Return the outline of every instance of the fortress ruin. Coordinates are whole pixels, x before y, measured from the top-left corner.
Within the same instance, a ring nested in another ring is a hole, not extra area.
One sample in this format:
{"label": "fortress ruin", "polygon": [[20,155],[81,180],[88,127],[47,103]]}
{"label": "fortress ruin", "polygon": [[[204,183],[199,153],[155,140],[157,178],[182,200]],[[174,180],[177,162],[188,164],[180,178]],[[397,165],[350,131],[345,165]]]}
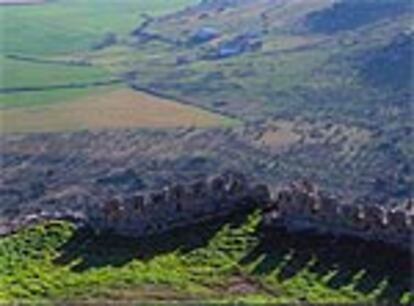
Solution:
{"label": "fortress ruin", "polygon": [[294,183],[277,191],[271,198],[270,203],[263,209],[263,225],[273,227],[281,227],[291,231],[313,231],[319,234],[329,234],[337,237],[342,236],[356,237],[364,240],[381,242],[404,248],[411,249],[411,242],[414,226],[414,202],[411,198],[405,202],[390,208],[377,205],[344,204],[337,199],[324,194],[314,185],[304,181]]}
{"label": "fortress ruin", "polygon": [[173,228],[182,227],[209,219],[217,218],[238,211],[250,210],[260,206],[260,203],[266,203],[269,199],[268,190],[266,185],[248,183],[246,178],[241,173],[227,173],[202,180],[195,181],[188,184],[176,184],[158,191],[152,191],[144,193],[140,193],[128,198],[115,198],[97,208],[94,207],[88,211],[87,221],[89,226],[98,232],[111,231],[123,235],[138,237],[164,232]]}
{"label": "fortress ruin", "polygon": [[86,215],[86,222],[97,234],[109,231],[123,236],[140,237],[164,232],[177,228],[228,215],[234,212],[246,212],[255,209],[262,209],[262,226],[269,228],[277,227],[296,232],[307,231],[338,236],[349,236],[371,241],[378,241],[404,248],[410,249],[414,223],[414,204],[412,199],[392,208],[388,208],[377,205],[342,204],[340,200],[324,194],[314,185],[306,181],[296,182],[280,189],[273,188],[265,184],[251,182],[241,173],[230,172],[185,184],[176,184],[161,190],[140,193],[128,198],[115,198],[101,205],[90,208]]}

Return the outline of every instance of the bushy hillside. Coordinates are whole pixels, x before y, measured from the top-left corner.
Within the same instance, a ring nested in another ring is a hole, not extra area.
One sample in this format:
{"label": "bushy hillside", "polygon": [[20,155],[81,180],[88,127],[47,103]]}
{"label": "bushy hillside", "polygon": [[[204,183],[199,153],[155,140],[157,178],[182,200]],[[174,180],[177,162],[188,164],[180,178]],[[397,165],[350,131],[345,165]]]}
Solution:
{"label": "bushy hillside", "polygon": [[[414,159],[410,145],[412,138],[412,81],[413,33],[411,23],[413,8],[410,1],[355,1],[351,0],[335,1],[323,0],[301,1],[226,1],[210,0],[163,18],[149,20],[139,31],[132,32],[117,68],[131,87],[168,95],[195,105],[241,119],[246,123],[254,125],[258,122],[286,119],[294,122],[309,120],[323,124],[345,124],[347,129],[360,128],[369,130],[372,136],[365,145],[357,140],[344,150],[327,144],[319,146],[304,146],[290,150],[288,157],[282,154],[273,156],[283,167],[274,168],[274,176],[282,174],[309,176],[317,179],[327,187],[337,180],[339,186],[354,182],[353,191],[363,188],[362,203],[371,197],[373,201],[388,202],[391,198],[412,196],[413,173],[408,170]],[[93,62],[99,60],[100,54],[87,57]],[[379,191],[378,185],[387,186],[387,192]]]}
{"label": "bushy hillside", "polygon": [[335,2],[332,6],[319,11],[313,12],[306,16],[306,25],[313,31],[328,34],[334,34],[341,31],[352,30],[358,29],[360,27],[375,23],[384,19],[391,18],[397,18],[413,8],[411,0],[343,0]]}
{"label": "bushy hillside", "polygon": [[[365,256],[378,246],[346,241],[335,242],[329,238],[313,238],[312,243],[307,236],[301,237],[274,232],[269,233],[267,239],[258,227],[259,215],[254,213],[247,217],[235,216],[157,237],[135,240],[106,236],[101,238],[95,237],[88,231],[79,231],[67,223],[54,222],[28,229],[16,235],[0,240],[0,302],[38,302],[48,300],[60,301],[67,300],[97,301],[107,300],[126,301],[130,300],[151,301],[191,300],[196,302],[205,301],[283,302],[339,303],[372,302],[409,303],[414,297],[409,295],[410,273],[408,256],[394,251],[386,252],[382,250],[382,257]],[[360,260],[354,261],[357,250]]]}

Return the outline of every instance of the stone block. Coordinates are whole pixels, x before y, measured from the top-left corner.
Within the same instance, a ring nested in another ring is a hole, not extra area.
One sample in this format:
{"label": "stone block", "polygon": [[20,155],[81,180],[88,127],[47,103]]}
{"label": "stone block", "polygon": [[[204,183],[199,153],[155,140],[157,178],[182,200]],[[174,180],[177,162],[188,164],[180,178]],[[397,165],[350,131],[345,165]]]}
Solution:
{"label": "stone block", "polygon": [[180,184],[175,184],[169,189],[168,194],[169,199],[174,201],[178,201],[183,200],[186,193],[186,189],[184,185]]}
{"label": "stone block", "polygon": [[132,197],[132,208],[135,214],[141,214],[145,213],[145,195],[143,194],[137,194]]}
{"label": "stone block", "polygon": [[280,190],[277,195],[276,198],[275,202],[280,212],[285,215],[289,215],[291,213],[292,209],[291,203],[292,201],[292,195],[290,191],[286,189],[282,190]]}
{"label": "stone block", "polygon": [[191,184],[190,188],[194,197],[200,197],[204,198],[206,197],[208,193],[207,182],[203,180],[199,180]]}
{"label": "stone block", "polygon": [[119,198],[115,198],[105,203],[103,208],[103,212],[106,218],[109,222],[117,222],[123,216],[124,212],[124,208],[122,205],[122,200]]}
{"label": "stone block", "polygon": [[226,187],[226,191],[227,195],[232,196],[237,196],[243,193],[243,191],[245,191],[246,186],[244,185],[242,181],[236,180],[232,180]]}
{"label": "stone block", "polygon": [[406,211],[399,209],[393,209],[389,211],[388,212],[388,216],[389,228],[395,233],[400,234],[405,233],[410,230],[410,223],[407,212]]}
{"label": "stone block", "polygon": [[167,200],[167,196],[165,191],[163,190],[159,191],[156,191],[151,193],[150,196],[154,205],[161,205],[165,204],[166,200]]}
{"label": "stone block", "polygon": [[268,205],[271,201],[271,193],[269,187],[265,184],[255,184],[249,191],[251,200],[255,203],[259,204],[263,207]]}
{"label": "stone block", "polygon": [[213,194],[214,196],[221,195],[225,190],[225,179],[221,176],[218,176],[211,178],[209,182],[209,188]]}
{"label": "stone block", "polygon": [[371,206],[367,206],[364,208],[365,216],[365,224],[370,231],[373,232],[380,232],[383,227],[385,227],[387,220],[384,208],[377,205],[369,205]]}
{"label": "stone block", "polygon": [[361,206],[357,205],[342,205],[339,210],[339,217],[341,221],[342,224],[349,228],[357,230],[363,229],[364,223],[364,212]]}
{"label": "stone block", "polygon": [[329,223],[335,223],[339,220],[337,220],[339,207],[339,204],[335,198],[324,196],[323,197],[322,195],[320,205],[321,203],[321,208],[319,213],[317,215],[318,220]]}

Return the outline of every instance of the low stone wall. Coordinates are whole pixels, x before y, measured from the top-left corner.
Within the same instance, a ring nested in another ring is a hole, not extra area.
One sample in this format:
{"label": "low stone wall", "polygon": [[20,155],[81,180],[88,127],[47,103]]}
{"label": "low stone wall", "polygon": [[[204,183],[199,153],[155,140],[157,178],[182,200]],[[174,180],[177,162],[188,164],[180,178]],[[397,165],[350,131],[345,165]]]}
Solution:
{"label": "low stone wall", "polygon": [[343,204],[337,199],[325,195],[315,186],[306,182],[297,182],[275,192],[271,201],[264,211],[263,222],[264,226],[282,226],[291,231],[307,231],[312,230],[322,233],[326,233],[338,236],[345,235],[356,237],[367,240],[380,241],[387,243],[410,248],[413,235],[414,219],[414,203],[412,199],[392,208],[388,208],[377,205],[369,205]]}

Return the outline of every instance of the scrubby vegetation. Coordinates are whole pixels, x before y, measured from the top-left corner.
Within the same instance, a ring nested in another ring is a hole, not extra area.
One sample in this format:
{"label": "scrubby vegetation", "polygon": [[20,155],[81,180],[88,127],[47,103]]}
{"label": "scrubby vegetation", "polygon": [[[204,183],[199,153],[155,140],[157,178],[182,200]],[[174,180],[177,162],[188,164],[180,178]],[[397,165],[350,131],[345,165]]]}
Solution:
{"label": "scrubby vegetation", "polygon": [[265,302],[371,302],[376,301],[408,304],[414,298],[409,292],[410,276],[408,255],[382,250],[380,256],[366,258],[367,246],[355,242],[350,249],[345,241],[341,241],[342,245],[327,238],[321,237],[310,242],[309,237],[300,237],[276,232],[265,235],[259,228],[259,213],[254,213],[247,217],[237,216],[151,238],[135,240],[109,236],[96,237],[86,230],[76,230],[70,223],[54,222],[27,229],[16,235],[0,240],[0,300],[4,302],[23,301],[102,300],[191,300]]}

